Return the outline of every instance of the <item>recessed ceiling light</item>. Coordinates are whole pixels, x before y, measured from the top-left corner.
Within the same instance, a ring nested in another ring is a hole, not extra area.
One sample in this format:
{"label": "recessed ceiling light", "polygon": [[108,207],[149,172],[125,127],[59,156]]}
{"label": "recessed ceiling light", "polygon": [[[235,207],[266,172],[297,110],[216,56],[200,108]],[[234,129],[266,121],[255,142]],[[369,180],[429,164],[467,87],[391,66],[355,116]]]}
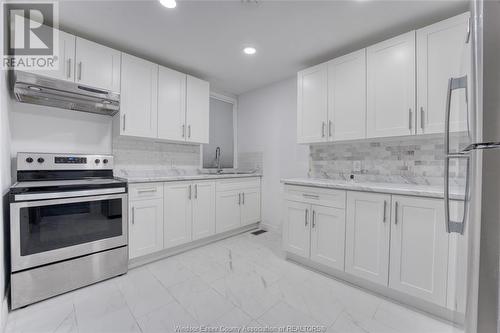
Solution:
{"label": "recessed ceiling light", "polygon": [[248,55],[252,55],[256,53],[257,52],[255,48],[253,47],[245,47],[243,50],[244,53]]}
{"label": "recessed ceiling light", "polygon": [[159,0],[159,1],[163,6],[167,8],[172,9],[176,7],[176,0]]}

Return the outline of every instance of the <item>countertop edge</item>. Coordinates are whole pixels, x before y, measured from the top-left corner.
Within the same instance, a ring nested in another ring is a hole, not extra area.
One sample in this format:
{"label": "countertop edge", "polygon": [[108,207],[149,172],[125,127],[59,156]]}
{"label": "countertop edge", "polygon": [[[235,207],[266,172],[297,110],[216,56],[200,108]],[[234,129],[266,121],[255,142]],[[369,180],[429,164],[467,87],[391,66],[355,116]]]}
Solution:
{"label": "countertop edge", "polygon": [[190,181],[197,180],[208,180],[227,179],[250,178],[261,178],[263,174],[240,174],[236,175],[232,175],[201,175],[179,176],[152,177],[143,177],[145,178],[133,177],[129,178],[122,176],[119,177],[125,180],[129,184],[130,184],[161,182]]}

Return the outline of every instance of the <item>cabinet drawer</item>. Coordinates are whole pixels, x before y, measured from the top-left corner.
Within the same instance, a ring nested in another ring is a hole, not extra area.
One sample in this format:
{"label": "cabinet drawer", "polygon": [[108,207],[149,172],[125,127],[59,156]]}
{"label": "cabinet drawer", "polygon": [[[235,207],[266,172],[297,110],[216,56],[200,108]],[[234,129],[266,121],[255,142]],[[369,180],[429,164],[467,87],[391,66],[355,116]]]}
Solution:
{"label": "cabinet drawer", "polygon": [[319,188],[303,186],[287,185],[285,187],[285,198],[289,200],[307,203],[332,207],[344,209],[346,200],[346,191],[342,190],[328,189]]}
{"label": "cabinet drawer", "polygon": [[138,184],[133,184],[129,185],[129,201],[135,200],[148,199],[158,199],[163,198],[163,183],[142,183]]}
{"label": "cabinet drawer", "polygon": [[243,190],[247,189],[260,188],[260,177],[254,177],[250,178],[246,178],[230,179],[221,180],[217,181],[217,186],[216,188],[218,192],[225,191],[236,191]]}

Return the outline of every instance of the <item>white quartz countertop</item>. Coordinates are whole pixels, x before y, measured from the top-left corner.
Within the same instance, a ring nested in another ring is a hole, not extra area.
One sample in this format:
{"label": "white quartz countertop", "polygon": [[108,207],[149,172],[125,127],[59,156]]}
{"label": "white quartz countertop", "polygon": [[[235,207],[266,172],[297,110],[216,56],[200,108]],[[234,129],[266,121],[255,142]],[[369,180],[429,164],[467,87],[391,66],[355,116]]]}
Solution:
{"label": "white quartz countertop", "polygon": [[226,174],[197,174],[175,175],[149,175],[151,176],[143,175],[145,176],[135,175],[131,176],[121,175],[119,177],[125,180],[129,183],[136,183],[159,182],[184,181],[195,180],[223,179],[236,178],[261,177],[261,173],[238,173],[234,174],[228,173]]}
{"label": "white quartz countertop", "polygon": [[[444,198],[444,190],[442,186],[389,183],[361,182],[311,178],[292,178],[288,179],[282,179],[281,182],[285,184],[303,186],[308,186],[326,188],[372,192],[406,195],[440,198]],[[463,199],[463,191],[458,187],[455,188],[451,187],[450,196],[453,199]]]}

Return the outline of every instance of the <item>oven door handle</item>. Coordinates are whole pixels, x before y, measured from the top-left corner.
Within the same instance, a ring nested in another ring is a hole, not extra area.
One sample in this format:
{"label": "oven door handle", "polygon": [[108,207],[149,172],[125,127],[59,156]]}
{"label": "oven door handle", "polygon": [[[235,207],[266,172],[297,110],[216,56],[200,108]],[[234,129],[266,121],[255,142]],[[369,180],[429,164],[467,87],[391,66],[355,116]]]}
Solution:
{"label": "oven door handle", "polygon": [[127,193],[123,193],[119,194],[99,195],[93,196],[77,197],[65,198],[61,198],[46,200],[31,201],[17,202],[11,203],[10,207],[13,209],[31,207],[37,207],[53,205],[62,204],[83,202],[100,201],[114,199],[127,199],[128,196]]}
{"label": "oven door handle", "polygon": [[85,197],[90,196],[105,195],[123,193],[127,192],[125,187],[119,187],[117,188],[109,188],[90,190],[67,191],[61,192],[41,193],[23,194],[15,194],[14,197],[15,201],[40,200],[55,199],[64,198]]}

